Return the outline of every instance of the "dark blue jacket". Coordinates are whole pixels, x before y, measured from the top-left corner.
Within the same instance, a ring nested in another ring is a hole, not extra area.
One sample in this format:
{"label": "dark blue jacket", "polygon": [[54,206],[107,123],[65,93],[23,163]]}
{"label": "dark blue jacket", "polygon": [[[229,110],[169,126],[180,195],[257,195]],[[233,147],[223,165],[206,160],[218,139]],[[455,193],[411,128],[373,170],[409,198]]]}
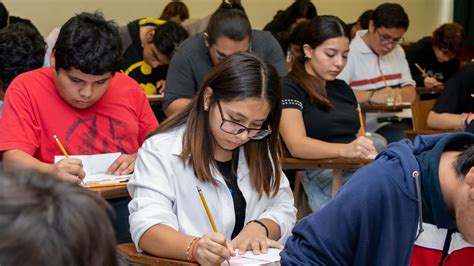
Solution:
{"label": "dark blue jacket", "polygon": [[425,136],[417,137],[414,142],[406,140],[390,144],[385,152],[380,154],[374,162],[358,170],[332,201],[319,211],[301,220],[293,230],[293,236],[288,239],[284,250],[280,253],[282,265],[408,265],[416,235],[421,212],[421,198],[419,172],[420,168],[415,156],[434,147],[443,142],[447,143],[454,138],[459,137],[472,139],[474,135],[465,133],[456,133]]}

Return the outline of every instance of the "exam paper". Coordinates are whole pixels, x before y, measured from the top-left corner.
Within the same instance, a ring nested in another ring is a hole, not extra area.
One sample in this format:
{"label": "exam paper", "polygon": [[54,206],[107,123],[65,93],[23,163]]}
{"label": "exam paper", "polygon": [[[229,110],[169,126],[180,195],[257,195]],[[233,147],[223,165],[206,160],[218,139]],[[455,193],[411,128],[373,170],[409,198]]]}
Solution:
{"label": "exam paper", "polygon": [[[89,155],[70,155],[69,158],[77,158],[81,160],[83,164],[83,168],[86,174],[86,175],[83,181],[84,185],[97,184],[101,184],[114,183],[128,181],[131,175],[107,175],[106,172],[108,168],[122,153],[112,153]],[[66,157],[64,156],[55,156],[54,161],[55,163]]]}
{"label": "exam paper", "polygon": [[[274,248],[269,248],[266,254],[254,255],[252,251],[248,251],[242,255],[237,255],[229,260],[229,264],[226,262],[221,263],[221,266],[225,266],[230,264],[231,266],[242,265],[247,265],[245,266],[254,265],[279,265],[280,258],[279,254],[282,250]],[[238,250],[235,250],[236,254],[238,254]]]}

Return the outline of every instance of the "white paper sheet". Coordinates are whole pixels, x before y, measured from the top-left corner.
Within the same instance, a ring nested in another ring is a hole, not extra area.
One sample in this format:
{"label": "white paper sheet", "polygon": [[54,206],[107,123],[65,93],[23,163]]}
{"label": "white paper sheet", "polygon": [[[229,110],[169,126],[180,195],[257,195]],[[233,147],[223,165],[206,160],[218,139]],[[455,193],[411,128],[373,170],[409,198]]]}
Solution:
{"label": "white paper sheet", "polygon": [[[86,175],[83,181],[84,185],[97,184],[102,184],[122,182],[127,181],[132,175],[109,175],[105,174],[108,168],[122,153],[105,153],[107,154],[85,155],[72,155],[68,157],[73,158],[77,158],[81,160],[83,164],[83,168],[86,174]],[[64,156],[55,156],[54,161],[55,163],[66,157]]]}
{"label": "white paper sheet", "polygon": [[[280,258],[279,254],[282,250],[274,248],[269,248],[266,254],[254,255],[252,251],[248,251],[242,255],[237,255],[229,260],[229,264],[227,262],[223,262],[220,266],[232,265],[230,266],[243,265],[247,265],[245,266],[254,265],[279,265]],[[238,250],[236,250],[236,254],[238,254]]]}

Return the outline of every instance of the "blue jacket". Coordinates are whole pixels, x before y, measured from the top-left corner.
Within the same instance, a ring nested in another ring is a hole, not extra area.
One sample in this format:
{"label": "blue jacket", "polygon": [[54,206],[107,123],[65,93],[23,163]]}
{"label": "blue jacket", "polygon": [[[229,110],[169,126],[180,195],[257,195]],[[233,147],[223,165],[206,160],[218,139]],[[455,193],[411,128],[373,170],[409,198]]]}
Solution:
{"label": "blue jacket", "polygon": [[332,201],[319,211],[301,220],[293,230],[293,236],[288,239],[284,250],[280,253],[282,265],[409,265],[412,250],[421,216],[420,167],[415,156],[434,147],[458,137],[471,139],[472,144],[474,135],[466,133],[456,133],[425,136],[417,137],[414,142],[406,140],[390,144],[386,151],[378,155],[376,161],[358,170]]}

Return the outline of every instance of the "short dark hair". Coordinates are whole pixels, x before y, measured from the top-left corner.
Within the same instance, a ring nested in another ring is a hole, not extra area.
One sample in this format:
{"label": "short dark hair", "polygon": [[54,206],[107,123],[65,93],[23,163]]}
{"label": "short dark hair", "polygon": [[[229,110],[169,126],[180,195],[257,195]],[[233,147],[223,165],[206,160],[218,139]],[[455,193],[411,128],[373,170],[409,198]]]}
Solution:
{"label": "short dark hair", "polygon": [[167,21],[171,19],[172,17],[179,16],[180,20],[183,21],[189,18],[189,11],[187,7],[183,2],[177,1],[172,1],[166,5],[161,14],[160,17],[161,20],[165,20]]}
{"label": "short dark hair", "polygon": [[304,18],[309,20],[317,16],[317,10],[313,3],[309,0],[299,0],[290,5],[286,10],[278,14],[277,19],[285,26],[283,27],[286,31],[294,23],[299,19]]}
{"label": "short dark hair", "polygon": [[437,28],[433,33],[433,45],[440,49],[446,49],[455,54],[457,54],[461,52],[464,46],[465,34],[463,26],[457,23],[446,23]]}
{"label": "short dark hair", "polygon": [[400,4],[396,3],[385,3],[378,6],[374,11],[372,15],[371,19],[374,23],[375,28],[383,27],[388,28],[401,28],[407,30],[409,25],[409,20],[408,16],[403,8]]}
{"label": "short dark hair", "polygon": [[44,62],[44,58],[46,50],[46,44],[39,32],[34,28],[22,23],[14,23],[0,30],[0,89],[5,90],[16,76],[24,72],[42,67]]}
{"label": "short dark hair", "polygon": [[212,14],[207,27],[206,32],[208,35],[208,40],[210,44],[214,44],[218,38],[223,36],[228,38],[234,41],[241,41],[247,37],[251,38],[251,31],[252,31],[249,19],[245,13],[228,5],[224,5],[217,10]]}
{"label": "short dark hair", "polygon": [[112,209],[102,198],[79,186],[61,181],[55,177],[29,172],[21,172],[10,175],[0,171],[0,234],[2,238],[0,245],[0,265],[69,265],[73,266],[90,265],[100,265],[117,266],[114,233],[111,221]]}
{"label": "short dark hair", "polygon": [[91,13],[84,13],[76,15],[70,19],[62,26],[53,50],[55,59],[55,66],[56,70],[63,69],[68,70],[72,68],[77,69],[86,74],[97,75],[101,75],[111,71],[113,74],[120,69],[122,57],[121,41],[118,32],[118,26],[112,21],[106,21],[101,12]]}
{"label": "short dark hair", "polygon": [[364,11],[359,17],[357,21],[358,23],[359,21],[361,29],[368,29],[369,25],[369,22],[371,18],[374,11],[373,9],[369,9],[369,10]]}
{"label": "short dark hair", "polygon": [[4,4],[2,3],[0,3],[0,29],[4,28],[8,25],[9,17],[9,13]]}
{"label": "short dark hair", "polygon": [[157,27],[153,36],[153,43],[159,51],[171,59],[173,53],[180,43],[188,37],[188,32],[179,24],[172,21],[169,21]]}
{"label": "short dark hair", "polygon": [[462,149],[460,154],[459,154],[457,159],[454,163],[454,167],[456,175],[459,177],[465,177],[472,167],[474,167],[474,146],[472,143],[469,145],[464,145],[464,149]]}

